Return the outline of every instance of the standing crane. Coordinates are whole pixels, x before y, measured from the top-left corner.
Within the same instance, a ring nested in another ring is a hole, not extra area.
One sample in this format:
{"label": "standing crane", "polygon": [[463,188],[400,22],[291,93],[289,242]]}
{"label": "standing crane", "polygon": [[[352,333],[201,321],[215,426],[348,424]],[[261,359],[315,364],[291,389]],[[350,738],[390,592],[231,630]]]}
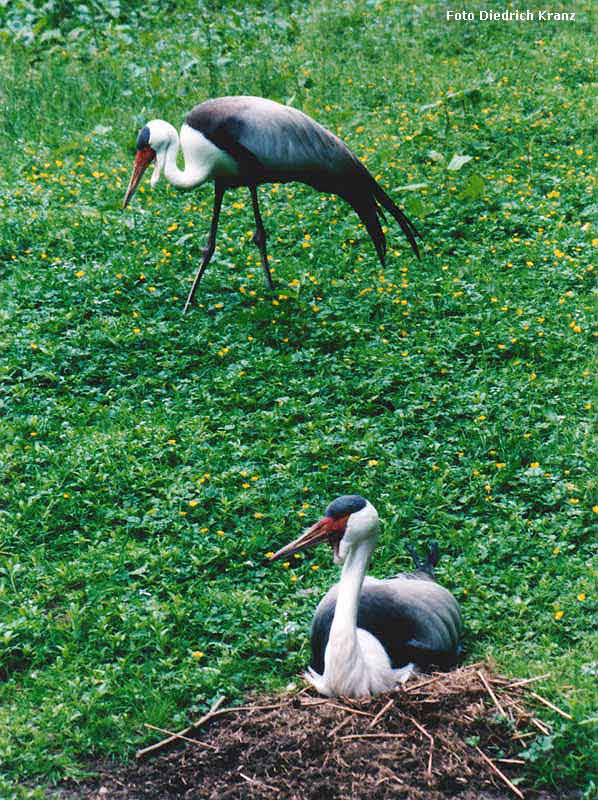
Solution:
{"label": "standing crane", "polygon": [[[150,185],[155,186],[162,172],[170,183],[180,189],[189,189],[214,180],[214,205],[208,241],[184,308],[185,313],[191,304],[202,276],[214,253],[219,216],[225,191],[230,188],[245,186],[250,190],[256,227],[253,243],[258,247],[267,284],[273,289],[266,246],[266,234],[258,203],[257,187],[262,183],[300,181],[321,192],[336,194],[351,204],[365,226],[375,246],[380,262],[384,265],[386,242],[379,218],[385,219],[385,210],[396,219],[418,258],[417,232],[413,224],[384,191],[362,163],[337,136],[299,110],[263,98],[248,96],[233,96],[208,100],[196,106],[187,116],[179,135],[170,123],[157,119],[147,122],[137,137],[135,164],[122,206],[127,207],[149,163],[155,162]],[[181,171],[176,164],[179,147],[184,151],[185,167]]]}
{"label": "standing crane", "polygon": [[434,664],[446,670],[456,663],[460,655],[461,619],[459,605],[451,593],[436,582],[433,569],[438,560],[437,545],[433,545],[424,564],[413,554],[416,570],[411,573],[402,573],[383,581],[365,575],[379,532],[379,515],[371,503],[359,495],[348,495],[336,498],[326,509],[325,516],[296,539],[271,556],[272,560],[286,557],[325,540],[333,547],[334,562],[343,565],[340,581],[329,590],[317,607],[312,624],[311,637],[312,657],[306,678],[322,695],[358,697],[386,691],[407,680],[417,667],[426,668]]}

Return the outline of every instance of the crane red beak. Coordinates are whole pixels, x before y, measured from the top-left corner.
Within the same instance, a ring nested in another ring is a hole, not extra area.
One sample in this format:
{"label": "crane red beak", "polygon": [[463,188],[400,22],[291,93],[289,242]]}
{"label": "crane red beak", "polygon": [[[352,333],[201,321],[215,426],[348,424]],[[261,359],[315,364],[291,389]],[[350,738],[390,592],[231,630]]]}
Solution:
{"label": "crane red beak", "polygon": [[129,202],[136,190],[147,167],[156,158],[156,153],[151,147],[147,146],[137,151],[134,164],[133,170],[123,203],[123,208],[126,208]]}
{"label": "crane red beak", "polygon": [[275,560],[295,553],[324,541],[328,541],[333,547],[336,555],[338,550],[338,544],[344,533],[349,515],[336,519],[329,517],[324,517],[307,530],[299,537],[279,550],[270,557],[270,560]]}

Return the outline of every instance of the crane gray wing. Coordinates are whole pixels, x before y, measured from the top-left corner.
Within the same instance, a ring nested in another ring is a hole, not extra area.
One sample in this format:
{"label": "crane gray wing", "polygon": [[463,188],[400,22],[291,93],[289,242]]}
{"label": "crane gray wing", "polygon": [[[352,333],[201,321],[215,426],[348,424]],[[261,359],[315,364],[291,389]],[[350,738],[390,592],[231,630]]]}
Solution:
{"label": "crane gray wing", "polygon": [[[400,667],[412,662],[423,668],[435,665],[445,669],[449,668],[457,662],[461,649],[460,642],[462,626],[458,603],[450,592],[429,579],[401,575],[383,582],[366,577],[359,602],[357,625],[373,634],[382,643],[394,667]],[[321,675],[324,669],[324,655],[335,609],[338,590],[338,583],[324,597],[317,608],[312,625],[311,639],[312,651],[311,667]]]}
{"label": "crane gray wing", "polygon": [[299,110],[263,98],[239,96],[209,100],[195,107],[187,116],[186,123],[200,132],[213,143],[234,157],[244,174],[262,181],[271,180],[283,181],[300,180],[307,182],[316,175],[321,179],[323,175],[338,176],[348,170],[359,172],[359,162],[340,139]]}

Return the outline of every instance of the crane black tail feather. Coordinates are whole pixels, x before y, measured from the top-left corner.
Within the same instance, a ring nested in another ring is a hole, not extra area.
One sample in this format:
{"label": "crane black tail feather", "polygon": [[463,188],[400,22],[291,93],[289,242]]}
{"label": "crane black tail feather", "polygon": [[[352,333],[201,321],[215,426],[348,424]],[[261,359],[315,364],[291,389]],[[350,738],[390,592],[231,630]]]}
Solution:
{"label": "crane black tail feather", "polygon": [[437,541],[431,541],[425,561],[422,561],[414,547],[409,542],[405,545],[408,552],[411,556],[416,570],[426,572],[430,577],[435,578],[434,568],[438,564],[439,558],[439,547]]}
{"label": "crane black tail feather", "polygon": [[373,242],[382,265],[384,265],[387,246],[385,236],[380,224],[380,219],[386,222],[386,211],[397,221],[418,259],[421,257],[416,238],[422,238],[415,226],[411,221],[386,193],[364,166],[359,162],[361,178],[351,192],[342,189],[336,191],[351,204],[366,228]]}
{"label": "crane black tail feather", "polygon": [[370,177],[373,184],[372,189],[375,199],[379,206],[378,211],[384,219],[382,208],[391,214],[398,223],[411,246],[418,259],[421,257],[416,237],[421,238],[419,233],[415,226],[372,177]]}
{"label": "crane black tail feather", "polygon": [[350,201],[352,205],[368,232],[373,242],[381,264],[384,266],[387,247],[385,235],[381,227],[378,213],[379,211],[373,198],[370,195],[364,203],[363,198],[359,203],[354,200]]}

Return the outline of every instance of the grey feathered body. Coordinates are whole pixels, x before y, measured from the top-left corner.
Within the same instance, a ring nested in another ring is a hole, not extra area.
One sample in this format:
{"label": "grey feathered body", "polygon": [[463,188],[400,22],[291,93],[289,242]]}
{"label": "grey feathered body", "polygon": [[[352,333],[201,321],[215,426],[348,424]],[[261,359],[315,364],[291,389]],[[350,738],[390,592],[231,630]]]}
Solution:
{"label": "grey feathered body", "polygon": [[376,247],[380,261],[384,262],[386,243],[379,221],[379,216],[384,216],[383,208],[395,217],[417,255],[416,231],[413,225],[382,189],[361,162],[337,136],[299,110],[262,98],[247,96],[235,96],[208,100],[195,107],[186,117],[186,123],[232,157],[238,165],[238,176],[225,179],[228,186],[256,185],[266,182],[301,181],[322,192],[337,194],[351,204],[364,223]]}
{"label": "grey feathered body", "polygon": [[[393,667],[399,668],[411,662],[424,669],[431,666],[447,669],[457,663],[461,650],[460,640],[462,629],[461,617],[458,603],[451,593],[440,585],[423,569],[413,573],[401,574],[386,580],[365,577],[359,604],[357,626],[370,632],[381,642],[389,656]],[[327,593],[317,607],[312,625],[311,639],[312,657],[310,665],[318,674],[324,673],[324,656],[336,605],[338,590],[337,583]]]}

